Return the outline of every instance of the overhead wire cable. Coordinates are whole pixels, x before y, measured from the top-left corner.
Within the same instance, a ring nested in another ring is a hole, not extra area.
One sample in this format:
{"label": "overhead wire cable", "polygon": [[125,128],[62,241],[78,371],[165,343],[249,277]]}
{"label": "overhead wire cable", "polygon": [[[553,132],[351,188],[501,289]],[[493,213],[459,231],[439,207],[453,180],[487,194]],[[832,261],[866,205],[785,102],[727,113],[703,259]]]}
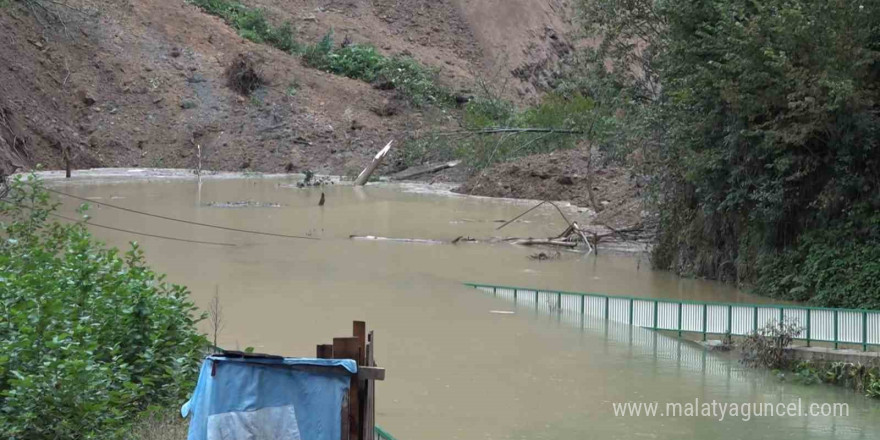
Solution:
{"label": "overhead wire cable", "polygon": [[137,214],[192,225],[249,234],[295,239],[319,240],[319,238],[284,234],[235,228],[212,224],[203,223],[146,212],[104,202],[101,202],[73,195],[49,188],[46,189],[50,192],[71,198],[94,204]]}
{"label": "overhead wire cable", "polygon": [[[83,223],[87,225],[130,234],[175,241],[185,242],[189,243],[209,245],[233,247],[237,245],[232,243],[216,242],[203,241],[153,234],[125,229],[76,219],[59,214],[50,212],[49,215],[58,218],[77,223]],[[5,200],[1,201],[26,209],[33,209],[35,208]]]}

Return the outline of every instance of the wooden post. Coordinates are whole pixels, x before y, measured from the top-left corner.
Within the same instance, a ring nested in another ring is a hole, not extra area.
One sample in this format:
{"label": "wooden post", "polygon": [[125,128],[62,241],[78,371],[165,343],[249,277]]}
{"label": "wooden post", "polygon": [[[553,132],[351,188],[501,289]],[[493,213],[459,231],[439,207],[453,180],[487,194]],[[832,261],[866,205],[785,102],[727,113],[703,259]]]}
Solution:
{"label": "wooden post", "polygon": [[702,319],[702,330],[703,334],[702,335],[702,340],[706,342],[707,336],[707,304],[703,304]]}
{"label": "wooden post", "polygon": [[317,358],[322,359],[333,359],[333,344],[321,344],[317,346]]}
{"label": "wooden post", "polygon": [[811,341],[811,309],[808,308],[806,312],[806,343],[807,347],[810,347]]}
{"label": "wooden post", "polygon": [[681,338],[682,334],[682,323],[683,303],[679,301],[678,306],[677,321],[678,333],[678,337]]}
{"label": "wooden post", "polygon": [[[361,440],[366,440],[364,429],[365,421],[366,397],[369,381],[365,380],[356,380],[357,386],[356,393],[358,404],[353,410],[357,424],[358,435]],[[356,361],[358,365],[359,369],[366,365],[366,325],[364,321],[353,321],[353,335],[357,340],[357,347],[358,351]]]}
{"label": "wooden post", "polygon": [[[365,381],[363,413],[363,435],[362,440],[373,440],[375,432],[375,381]],[[371,330],[367,336],[367,342],[365,354],[365,365],[370,366],[375,366],[374,355],[374,335]]]}
{"label": "wooden post", "polygon": [[62,147],[63,154],[63,158],[65,165],[66,178],[71,178],[71,165],[70,150],[69,146]]}
{"label": "wooden post", "polygon": [[364,321],[353,321],[353,336],[358,339],[358,357],[354,358],[359,366],[365,365],[366,339],[366,325]]}
{"label": "wooden post", "polygon": [[[343,438],[350,440],[360,440],[359,399],[359,381],[356,376],[352,376],[350,384],[350,388],[348,396],[347,415],[343,423],[347,421],[348,431],[343,433]],[[359,356],[360,341],[357,337],[333,338],[333,351],[334,359],[348,359],[357,360]]]}
{"label": "wooden post", "polygon": [[838,311],[835,309],[833,312],[833,331],[834,345],[834,349],[838,349],[839,348],[838,339]]}
{"label": "wooden post", "polygon": [[372,174],[381,164],[385,157],[388,153],[393,142],[393,139],[382,149],[378,152],[367,167],[359,174],[354,183],[355,186],[362,186],[366,184]]}

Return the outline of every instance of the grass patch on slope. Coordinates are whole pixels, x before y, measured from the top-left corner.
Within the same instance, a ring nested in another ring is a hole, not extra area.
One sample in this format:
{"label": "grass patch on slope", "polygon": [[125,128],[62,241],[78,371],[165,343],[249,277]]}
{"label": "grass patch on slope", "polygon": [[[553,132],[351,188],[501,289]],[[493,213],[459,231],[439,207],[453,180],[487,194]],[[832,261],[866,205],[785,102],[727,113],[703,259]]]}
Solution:
{"label": "grass patch on slope", "polygon": [[190,0],[190,2],[210,14],[221,18],[244,38],[256,43],[267,44],[288,53],[301,56],[305,65],[331,73],[371,83],[374,87],[385,90],[396,90],[413,105],[422,106],[431,104],[444,106],[453,103],[452,94],[438,83],[436,70],[426,67],[411,57],[383,55],[371,44],[352,44],[336,47],[333,40],[333,31],[328,32],[319,42],[309,45],[300,45],[294,37],[292,24],[288,21],[277,27],[270,23],[264,9],[249,7],[239,2],[224,0]]}
{"label": "grass patch on slope", "polygon": [[259,8],[251,8],[238,2],[223,0],[190,0],[191,3],[199,7],[209,14],[220,17],[229,25],[236,29],[240,36],[256,43],[267,44],[281,50],[292,54],[298,52],[299,46],[294,37],[292,24],[288,21],[279,26],[274,26],[266,19],[266,10]]}

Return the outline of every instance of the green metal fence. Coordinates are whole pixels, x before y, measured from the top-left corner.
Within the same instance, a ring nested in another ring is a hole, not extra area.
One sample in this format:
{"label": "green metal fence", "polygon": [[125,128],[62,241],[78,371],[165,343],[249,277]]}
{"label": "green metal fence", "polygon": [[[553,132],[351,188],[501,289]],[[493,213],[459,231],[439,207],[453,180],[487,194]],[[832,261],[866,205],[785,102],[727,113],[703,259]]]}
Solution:
{"label": "green metal fence", "polygon": [[655,330],[702,334],[704,341],[709,334],[745,336],[775,321],[795,322],[802,329],[795,339],[804,340],[809,347],[811,342],[832,342],[836,349],[840,343],[861,345],[864,351],[871,345],[880,345],[880,310],[842,309],[781,305],[706,302],[622,296],[535,289],[495,285],[464,283],[466,285],[513,302],[518,306],[525,305],[532,306],[539,311],[559,313],[576,313]]}
{"label": "green metal fence", "polygon": [[396,440],[393,436],[378,426],[374,426],[375,434],[375,440]]}

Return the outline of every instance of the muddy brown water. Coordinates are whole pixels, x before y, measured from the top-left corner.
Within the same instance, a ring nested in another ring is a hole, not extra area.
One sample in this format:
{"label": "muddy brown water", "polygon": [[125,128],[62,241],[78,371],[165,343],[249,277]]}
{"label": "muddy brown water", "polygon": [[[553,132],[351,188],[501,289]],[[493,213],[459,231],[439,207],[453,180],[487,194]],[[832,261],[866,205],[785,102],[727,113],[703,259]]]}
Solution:
{"label": "muddy brown water", "polygon": [[[378,363],[387,369],[387,379],[377,387],[377,422],[400,440],[497,439],[689,439],[852,439],[875,438],[880,426],[880,404],[850,391],[830,386],[807,386],[777,379],[770,373],[744,369],[727,356],[705,352],[688,343],[639,329],[589,320],[572,322],[522,309],[463,286],[464,281],[652,297],[751,302],[764,301],[722,284],[678,278],[668,273],[651,271],[643,256],[603,252],[597,257],[565,253],[558,261],[534,261],[526,257],[535,250],[504,244],[430,245],[349,240],[349,234],[448,239],[458,236],[485,237],[495,235],[496,220],[510,219],[531,204],[437,194],[418,186],[382,185],[359,188],[337,185],[316,189],[291,189],[292,179],[253,178],[208,180],[202,183],[180,180],[79,180],[51,183],[57,189],[100,201],[206,223],[289,234],[306,234],[321,239],[312,241],[265,237],[179,224],[99,206],[90,209],[94,222],[161,235],[234,243],[236,247],[216,247],[141,237],[95,228],[95,235],[120,248],[134,238],[144,247],[149,263],[173,282],[189,286],[196,304],[205,308],[217,289],[224,309],[220,346],[297,356],[314,356],[315,345],[349,333],[352,320],[365,320],[376,334]],[[615,417],[612,403],[630,401],[691,402],[695,400],[740,403],[848,403],[849,416],[726,418],[722,422],[710,417]],[[538,211],[502,231],[508,235],[541,237],[557,234],[565,225],[552,208]],[[275,202],[282,207],[217,208],[205,204],[229,201]],[[63,211],[71,214],[78,203],[64,199]],[[322,190],[327,194],[325,207],[316,206]]]}

